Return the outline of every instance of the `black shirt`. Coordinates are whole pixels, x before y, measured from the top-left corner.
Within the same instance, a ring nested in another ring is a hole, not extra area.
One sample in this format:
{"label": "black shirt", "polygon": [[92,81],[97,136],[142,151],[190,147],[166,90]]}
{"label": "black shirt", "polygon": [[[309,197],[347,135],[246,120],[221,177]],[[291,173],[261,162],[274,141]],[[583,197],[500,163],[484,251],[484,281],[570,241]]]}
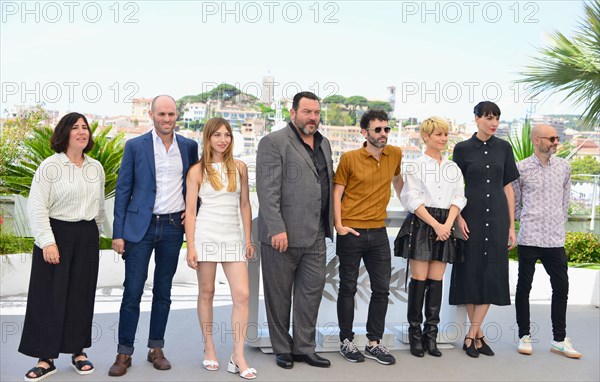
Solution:
{"label": "black shirt", "polygon": [[290,121],[289,126],[294,132],[312,160],[317,170],[319,181],[321,188],[321,223],[324,228],[326,236],[331,236],[331,232],[329,232],[329,226],[328,222],[329,218],[329,197],[330,193],[329,180],[327,168],[327,164],[323,150],[321,148],[321,144],[323,140],[322,134],[317,130],[314,134],[314,149],[305,143],[295,126]]}

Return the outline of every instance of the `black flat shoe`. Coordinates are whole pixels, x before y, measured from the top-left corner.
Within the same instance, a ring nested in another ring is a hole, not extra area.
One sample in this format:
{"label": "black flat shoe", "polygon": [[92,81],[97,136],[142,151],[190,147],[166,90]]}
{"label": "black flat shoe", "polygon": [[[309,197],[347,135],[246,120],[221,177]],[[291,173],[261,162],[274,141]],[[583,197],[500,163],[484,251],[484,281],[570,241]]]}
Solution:
{"label": "black flat shoe", "polygon": [[305,362],[309,364],[310,366],[319,367],[330,367],[331,364],[330,361],[322,357],[321,357],[315,353],[310,354],[298,355],[294,354],[293,357],[294,361],[301,362]]}
{"label": "black flat shoe", "polygon": [[[479,352],[475,344],[475,339],[470,337],[465,337],[465,339],[463,345],[463,350],[465,350],[467,355],[470,357],[474,358],[478,358],[479,356]],[[467,340],[471,340],[471,344],[467,347],[466,342]]]}
{"label": "black flat shoe", "polygon": [[276,362],[279,367],[286,369],[292,369],[294,364],[294,360],[291,353],[284,353],[280,354],[276,354]]}
{"label": "black flat shoe", "polygon": [[489,346],[484,340],[484,336],[480,337],[475,339],[479,341],[480,341],[482,346],[477,348],[478,352],[487,356],[494,356],[495,354],[491,348]]}

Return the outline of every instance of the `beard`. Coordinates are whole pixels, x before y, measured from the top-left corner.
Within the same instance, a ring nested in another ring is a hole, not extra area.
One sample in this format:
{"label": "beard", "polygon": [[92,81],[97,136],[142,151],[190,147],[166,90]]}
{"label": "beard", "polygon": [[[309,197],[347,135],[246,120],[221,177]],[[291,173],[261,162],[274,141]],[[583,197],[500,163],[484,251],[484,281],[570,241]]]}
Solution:
{"label": "beard", "polygon": [[557,146],[547,146],[545,147],[540,147],[540,152],[549,156],[555,154],[557,150]]}
{"label": "beard", "polygon": [[382,148],[386,146],[387,142],[387,138],[384,137],[384,138],[377,139],[369,135],[367,136],[367,140],[369,143],[377,148]]}
{"label": "beard", "polygon": [[[319,125],[319,121],[309,120],[303,123],[296,118],[295,118],[293,122],[294,126],[303,134],[307,136],[310,135],[314,135],[318,129]],[[309,126],[307,126],[309,122],[314,124],[315,126],[313,131]]]}

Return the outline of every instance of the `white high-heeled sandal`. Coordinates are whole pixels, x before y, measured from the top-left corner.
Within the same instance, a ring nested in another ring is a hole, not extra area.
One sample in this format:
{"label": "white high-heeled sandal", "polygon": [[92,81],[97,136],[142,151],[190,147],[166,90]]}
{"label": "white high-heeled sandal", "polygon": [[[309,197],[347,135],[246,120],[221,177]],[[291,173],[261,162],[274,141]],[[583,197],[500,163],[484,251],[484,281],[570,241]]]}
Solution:
{"label": "white high-heeled sandal", "polygon": [[[243,371],[240,371],[238,367],[234,362],[232,356],[231,357],[228,366],[228,367],[227,371],[234,374],[239,373],[241,378],[243,378],[249,380],[255,379],[257,377],[257,373],[256,369],[252,368],[248,368]],[[253,374],[250,377],[249,374]]]}
{"label": "white high-heeled sandal", "polygon": [[219,365],[218,361],[212,360],[203,360],[202,364],[205,369],[211,371],[218,371],[219,369]]}

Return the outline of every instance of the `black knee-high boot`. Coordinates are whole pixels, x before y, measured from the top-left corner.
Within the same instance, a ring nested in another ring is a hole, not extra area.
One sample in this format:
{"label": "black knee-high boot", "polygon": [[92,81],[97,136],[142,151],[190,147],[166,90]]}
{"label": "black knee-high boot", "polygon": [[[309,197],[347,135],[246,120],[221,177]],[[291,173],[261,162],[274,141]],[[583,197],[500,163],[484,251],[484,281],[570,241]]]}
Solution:
{"label": "black knee-high boot", "polygon": [[424,355],[422,332],[421,326],[423,319],[423,304],[426,285],[426,281],[411,279],[409,286],[407,314],[407,319],[409,324],[408,333],[411,354],[417,357],[423,357]]}
{"label": "black knee-high boot", "polygon": [[438,325],[440,321],[440,314],[442,295],[442,281],[427,279],[427,289],[425,295],[425,321],[423,331],[423,345],[430,355],[438,357],[442,355],[441,351],[437,347],[436,339],[438,332]]}

